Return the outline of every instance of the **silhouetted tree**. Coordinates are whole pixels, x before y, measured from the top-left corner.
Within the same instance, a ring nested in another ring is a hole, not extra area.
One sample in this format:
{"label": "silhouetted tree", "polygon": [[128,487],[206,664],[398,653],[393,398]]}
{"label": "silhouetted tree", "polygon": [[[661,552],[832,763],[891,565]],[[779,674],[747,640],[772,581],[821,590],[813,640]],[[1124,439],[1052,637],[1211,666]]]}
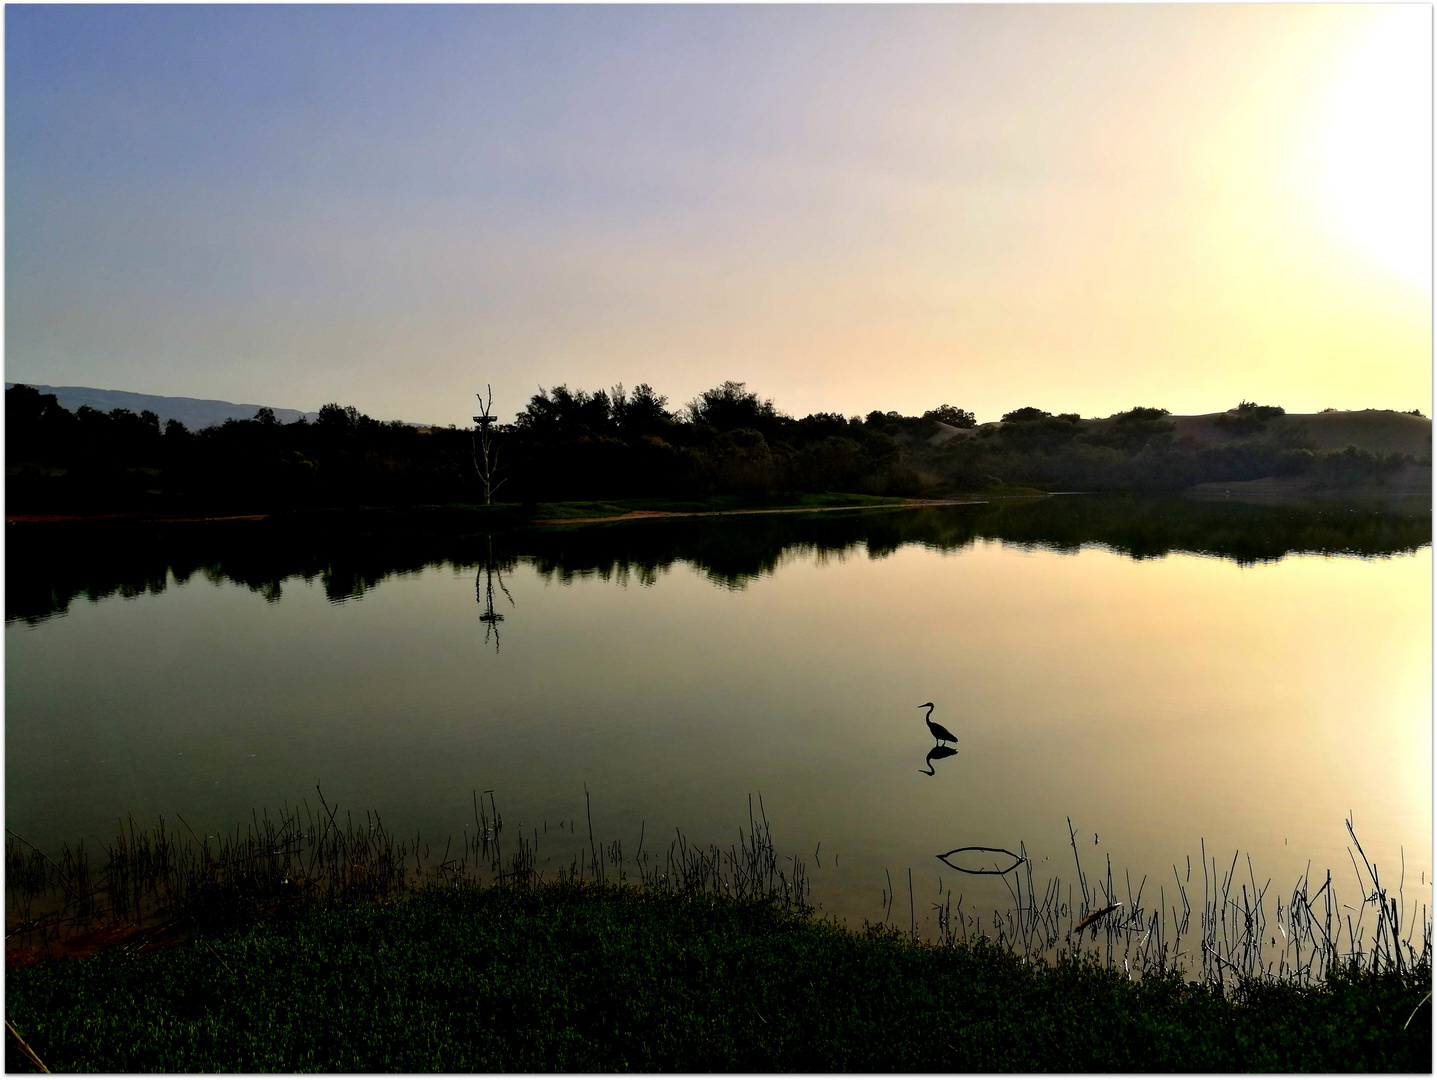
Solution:
{"label": "silhouetted tree", "polygon": [[673,417],[667,408],[667,397],[656,393],[648,383],[640,383],[631,394],[626,394],[623,385],[619,384],[612,388],[610,402],[612,417],[620,432],[630,438],[655,433],[669,426]]}
{"label": "silhouetted tree", "polygon": [[976,418],[973,413],[945,403],[937,408],[929,410],[923,414],[923,419],[937,421],[957,428],[968,429],[976,426]]}
{"label": "silhouetted tree", "polygon": [[1249,435],[1265,430],[1268,420],[1285,414],[1285,409],[1280,406],[1262,406],[1243,399],[1238,406],[1217,417],[1215,422],[1217,426],[1237,435]]}
{"label": "silhouetted tree", "polygon": [[481,413],[473,417],[476,427],[472,449],[472,457],[483,489],[485,505],[492,505],[494,492],[505,483],[506,479],[498,479],[501,468],[499,460],[499,449],[494,430],[494,423],[497,418],[491,413],[492,403],[492,388],[486,384],[487,397],[476,394],[481,406]]}
{"label": "silhouetted tree", "polygon": [[693,421],[707,425],[721,431],[747,428],[761,431],[770,426],[778,416],[771,400],[760,400],[757,394],[747,391],[745,383],[729,380],[715,388],[705,391],[688,404],[687,408]]}
{"label": "silhouetted tree", "polygon": [[1052,414],[1034,407],[1024,407],[1006,413],[1002,417],[1003,423],[1031,423],[1049,418]]}
{"label": "silhouetted tree", "polygon": [[327,433],[342,434],[346,435],[355,433],[360,425],[361,415],[354,406],[341,407],[336,403],[327,403],[320,408],[316,423],[317,428]]}

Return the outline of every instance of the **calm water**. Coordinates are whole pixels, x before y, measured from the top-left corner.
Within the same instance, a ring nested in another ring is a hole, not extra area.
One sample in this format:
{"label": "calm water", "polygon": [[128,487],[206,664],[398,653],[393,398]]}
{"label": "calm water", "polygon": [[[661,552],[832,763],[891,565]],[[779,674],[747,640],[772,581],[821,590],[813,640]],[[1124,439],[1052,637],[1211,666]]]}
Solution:
{"label": "calm water", "polygon": [[[1072,877],[1069,817],[1086,867],[1168,880],[1205,841],[1209,853],[1250,852],[1258,879],[1286,889],[1307,864],[1350,878],[1343,819],[1352,811],[1363,844],[1393,885],[1404,857],[1409,900],[1431,882],[1431,507],[1266,507],[1091,499],[1028,506],[629,524],[509,538],[300,537],[234,529],[116,544],[11,541],[6,638],[6,825],[41,846],[108,839],[119,816],[175,815],[212,832],[323,789],[327,799],[438,843],[471,827],[470,790],[492,789],[508,823],[539,830],[539,856],[567,863],[588,786],[598,838],[662,846],[678,827],[691,839],[730,842],[760,793],[780,849],[805,857],[818,902],[853,923],[880,916],[880,891],[912,869],[920,926],[940,879],[981,902],[1003,896],[995,879],[959,879],[933,856],[962,845],[1027,846],[1039,873]],[[922,772],[932,742],[916,706],[931,699],[959,751]],[[484,620],[489,583],[500,622]]]}

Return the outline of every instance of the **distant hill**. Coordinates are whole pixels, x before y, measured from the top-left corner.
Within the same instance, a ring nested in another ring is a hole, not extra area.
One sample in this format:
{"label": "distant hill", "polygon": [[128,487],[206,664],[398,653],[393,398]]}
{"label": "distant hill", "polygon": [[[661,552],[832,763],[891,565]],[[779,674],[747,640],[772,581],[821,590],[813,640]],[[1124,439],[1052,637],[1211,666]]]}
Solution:
{"label": "distant hill", "polygon": [[[1430,458],[1432,449],[1432,421],[1428,418],[1395,411],[1370,409],[1358,411],[1338,411],[1309,414],[1289,414],[1274,418],[1265,426],[1263,434],[1280,436],[1287,434],[1310,446],[1316,453],[1341,450],[1350,445],[1376,453],[1409,453],[1418,459]],[[1194,416],[1173,416],[1179,437],[1191,437],[1202,443],[1229,442],[1244,435],[1219,426],[1219,418],[1229,414],[1218,413]]]}
{"label": "distant hill", "polygon": [[[178,420],[191,430],[195,431],[233,419],[239,420],[252,419],[261,406],[217,400],[152,395],[87,387],[66,386],[60,387],[26,383],[42,394],[54,394],[61,407],[73,412],[84,405],[105,412],[122,407],[137,413],[147,409],[157,414],[162,425],[172,418]],[[277,420],[283,423],[291,423],[303,418],[313,422],[319,413],[271,406]],[[6,382],[7,389],[17,384]]]}
{"label": "distant hill", "polygon": [[[1304,414],[1286,413],[1249,430],[1223,423],[1224,418],[1231,419],[1231,413],[1166,416],[1175,426],[1174,435],[1180,439],[1190,439],[1201,445],[1219,445],[1262,438],[1287,437],[1298,445],[1309,445],[1316,453],[1339,451],[1350,445],[1378,454],[1409,453],[1420,461],[1431,459],[1433,439],[1432,419],[1390,410],[1371,409]],[[977,438],[984,428],[1002,428],[1002,423],[992,422],[970,429],[959,429],[937,422],[937,431],[921,440],[937,447],[955,439]],[[1115,418],[1079,420],[1080,430],[1098,432],[1111,428]],[[910,436],[909,443],[920,441]]]}

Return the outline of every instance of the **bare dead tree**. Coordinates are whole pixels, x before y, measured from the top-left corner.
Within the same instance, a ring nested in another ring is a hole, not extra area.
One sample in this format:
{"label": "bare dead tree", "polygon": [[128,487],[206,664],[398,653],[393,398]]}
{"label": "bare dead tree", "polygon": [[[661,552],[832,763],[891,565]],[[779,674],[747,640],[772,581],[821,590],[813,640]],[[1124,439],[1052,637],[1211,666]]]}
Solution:
{"label": "bare dead tree", "polygon": [[499,447],[496,433],[492,429],[498,418],[492,414],[492,388],[486,383],[487,396],[476,394],[482,409],[481,414],[472,417],[476,425],[472,454],[476,470],[484,490],[484,505],[492,505],[493,496],[506,480],[498,478],[503,470],[499,460]]}

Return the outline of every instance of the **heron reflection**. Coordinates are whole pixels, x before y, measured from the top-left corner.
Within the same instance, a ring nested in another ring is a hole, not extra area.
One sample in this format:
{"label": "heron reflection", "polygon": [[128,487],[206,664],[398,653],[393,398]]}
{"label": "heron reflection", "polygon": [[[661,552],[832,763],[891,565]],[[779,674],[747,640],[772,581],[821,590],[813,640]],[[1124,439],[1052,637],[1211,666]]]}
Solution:
{"label": "heron reflection", "polygon": [[939,760],[956,755],[956,748],[939,745],[930,750],[925,758],[926,774],[932,776],[937,774],[933,766],[934,761]]}
{"label": "heron reflection", "polygon": [[498,624],[506,617],[495,609],[495,582],[513,607],[515,601],[502,580],[502,570],[493,557],[492,538],[488,538],[485,558],[476,575],[475,589],[477,602],[485,608],[479,619],[485,624],[485,644],[488,644],[492,633],[496,654],[499,650],[500,638]]}

